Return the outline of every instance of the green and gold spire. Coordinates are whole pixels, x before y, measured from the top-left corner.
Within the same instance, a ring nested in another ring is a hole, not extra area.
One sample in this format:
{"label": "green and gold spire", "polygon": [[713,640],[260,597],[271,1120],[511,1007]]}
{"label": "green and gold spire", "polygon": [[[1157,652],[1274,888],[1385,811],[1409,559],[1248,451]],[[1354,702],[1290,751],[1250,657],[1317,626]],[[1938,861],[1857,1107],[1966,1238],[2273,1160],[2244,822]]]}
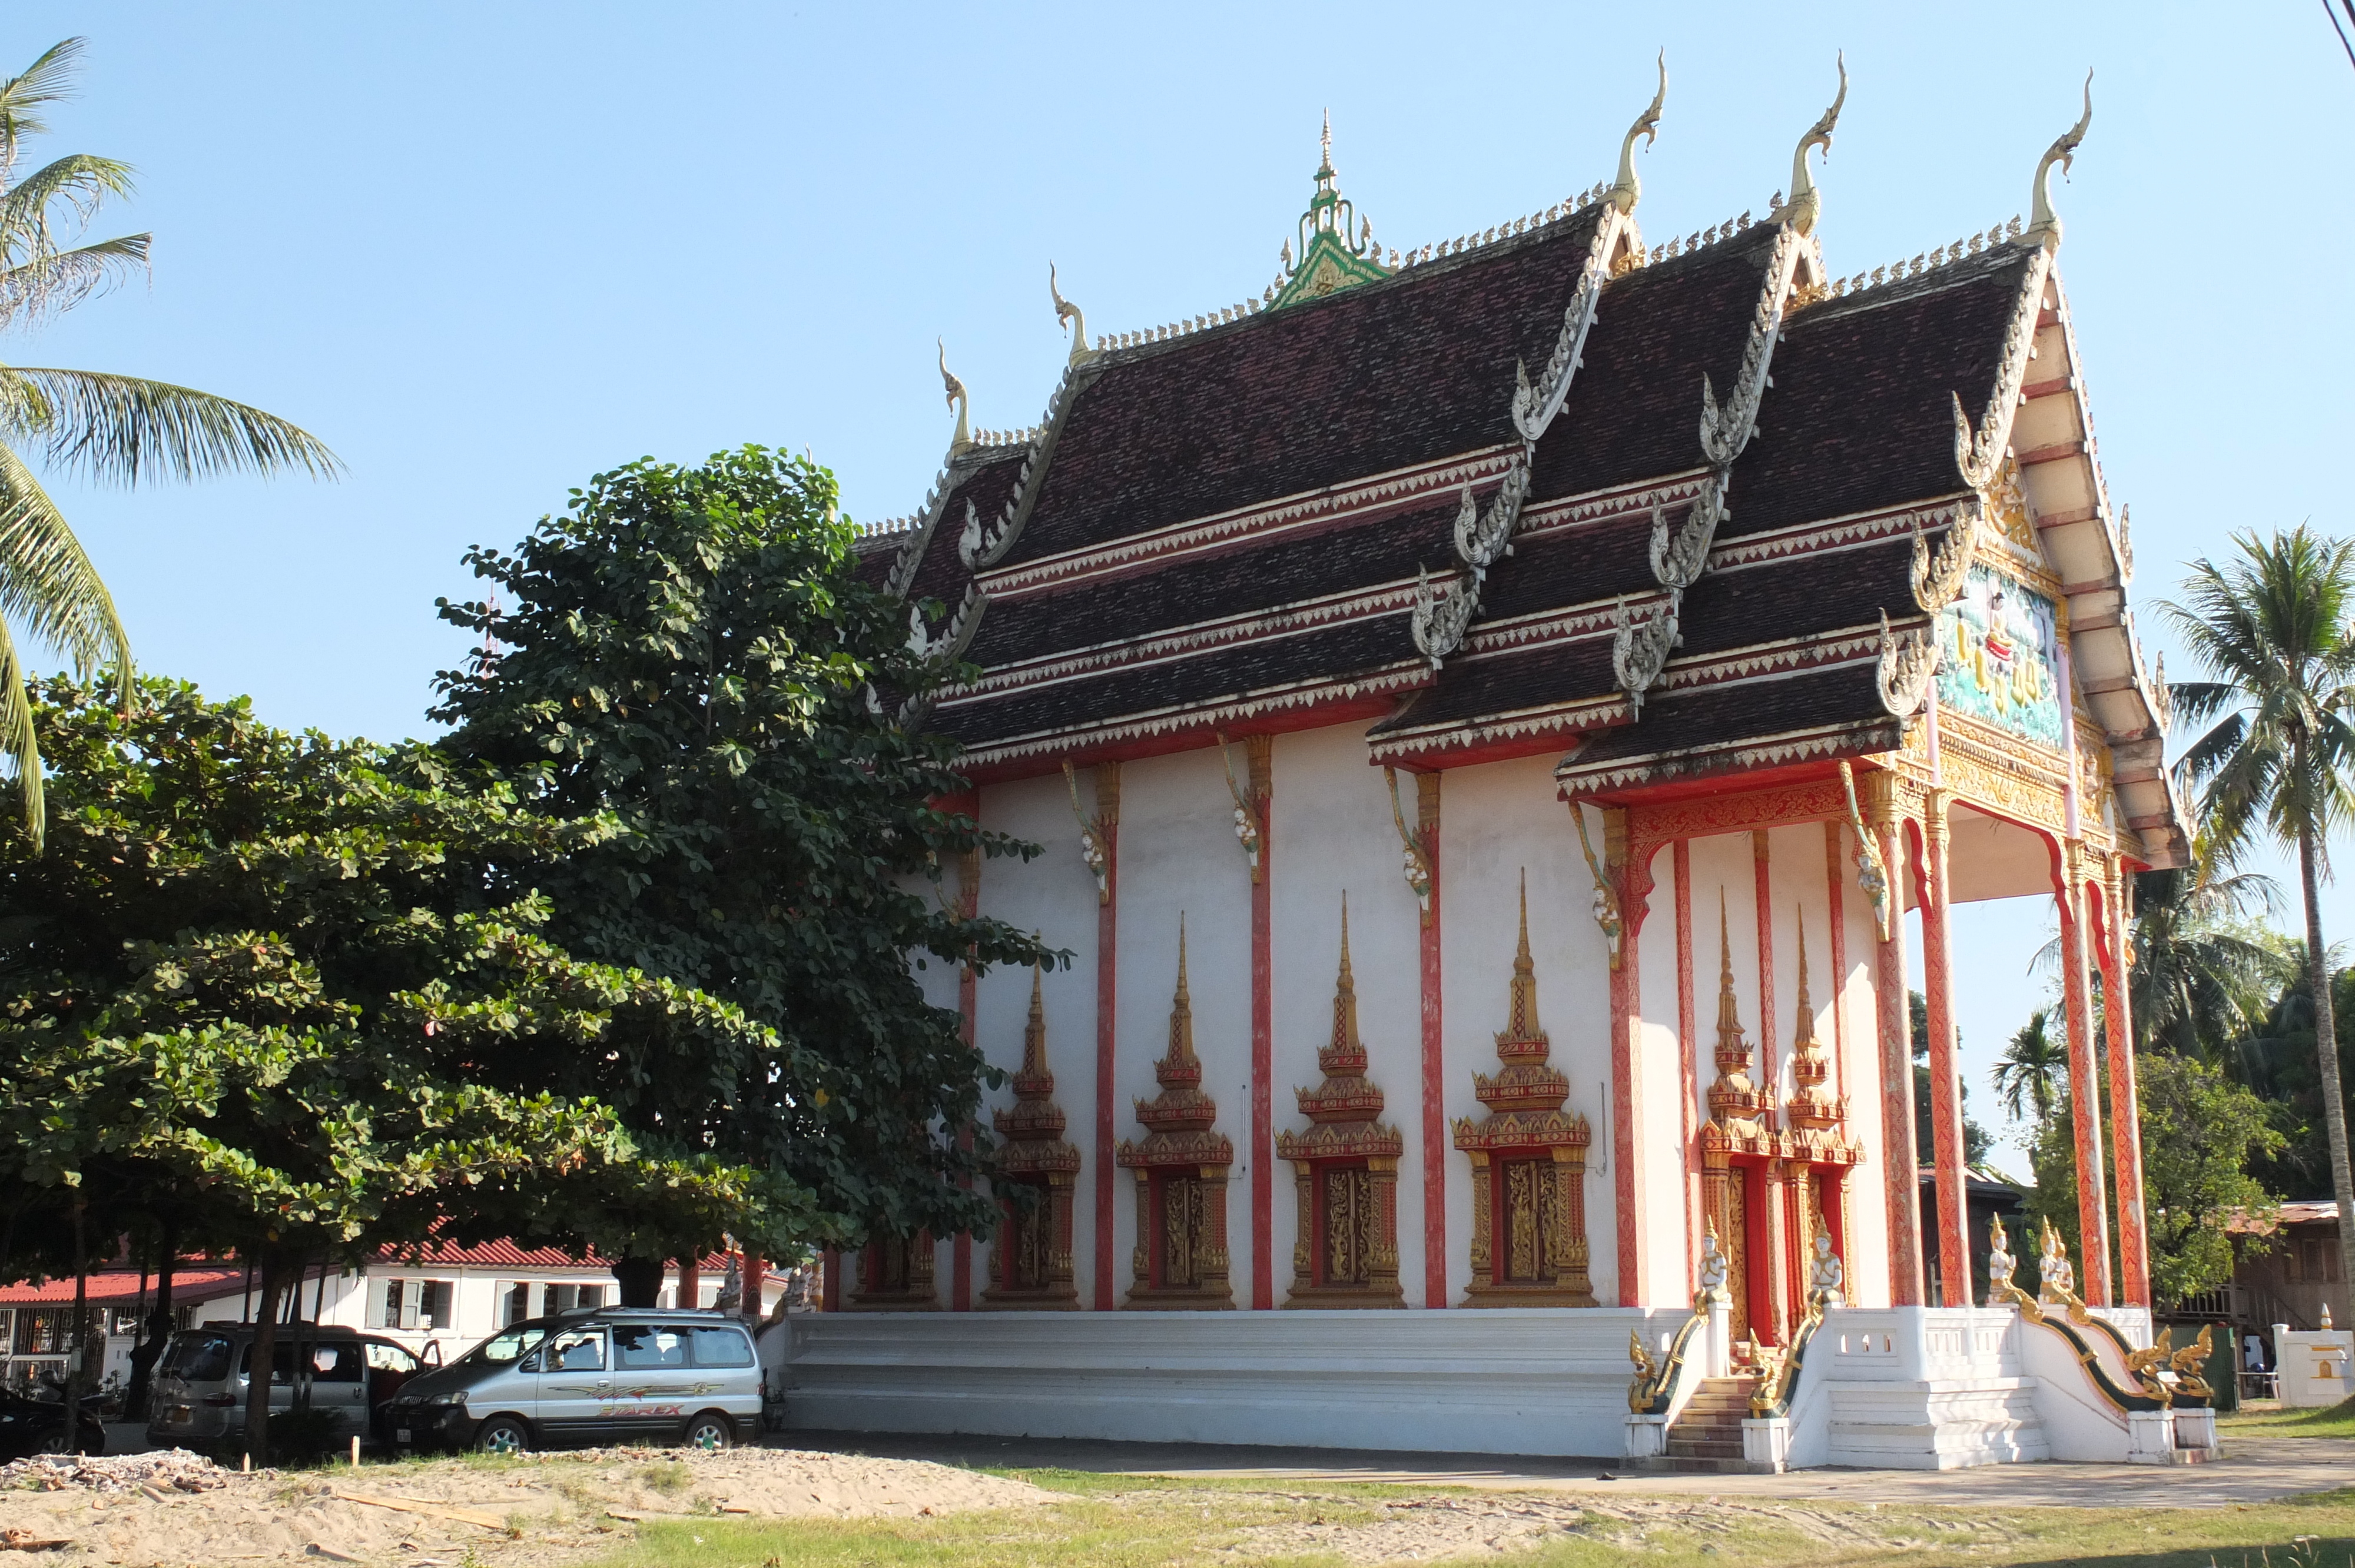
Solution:
{"label": "green and gold spire", "polygon": [[1282,252],[1285,272],[1266,309],[1275,310],[1385,278],[1392,271],[1380,261],[1380,248],[1370,239],[1370,222],[1359,217],[1352,203],[1339,194],[1330,154],[1330,111],[1325,118],[1315,191],[1299,224],[1297,261],[1288,240]]}

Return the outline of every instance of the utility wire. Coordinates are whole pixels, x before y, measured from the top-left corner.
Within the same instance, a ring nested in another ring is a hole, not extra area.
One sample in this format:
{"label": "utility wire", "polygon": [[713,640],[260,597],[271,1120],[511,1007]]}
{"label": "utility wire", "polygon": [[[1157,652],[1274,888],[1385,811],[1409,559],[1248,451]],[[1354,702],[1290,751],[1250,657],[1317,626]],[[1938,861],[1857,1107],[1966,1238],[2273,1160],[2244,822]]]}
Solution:
{"label": "utility wire", "polygon": [[[2330,0],[2322,0],[2326,13],[2348,54],[2351,65],[2355,65],[2355,42],[2350,42],[2346,27],[2340,22],[2338,10],[2334,9]],[[2350,20],[2355,20],[2355,0],[2341,0],[2341,5],[2345,6]]]}

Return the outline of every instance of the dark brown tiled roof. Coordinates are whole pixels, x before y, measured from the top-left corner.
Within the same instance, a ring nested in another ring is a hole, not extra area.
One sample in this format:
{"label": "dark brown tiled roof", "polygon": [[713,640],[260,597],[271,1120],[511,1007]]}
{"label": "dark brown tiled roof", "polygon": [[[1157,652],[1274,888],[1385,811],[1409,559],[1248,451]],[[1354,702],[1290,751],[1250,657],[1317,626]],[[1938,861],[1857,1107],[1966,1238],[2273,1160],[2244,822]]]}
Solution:
{"label": "dark brown tiled roof", "polygon": [[1818,732],[1850,732],[1870,740],[1869,749],[1892,749],[1898,743],[1898,723],[1879,702],[1875,665],[1866,662],[1671,694],[1646,700],[1637,723],[1602,730],[1567,759],[1567,767],[1582,771],[1614,762],[1662,758],[1661,774],[1710,771],[1712,758],[1742,746],[1754,746],[1784,736]]}
{"label": "dark brown tiled roof", "polygon": [[1905,284],[1813,306],[1793,318],[1773,361],[1773,389],[1762,402],[1757,435],[1735,466],[1721,538],[1951,494],[1965,487],[1954,461],[1953,398],[1959,395],[1967,418],[1978,421],[1993,389],[2000,351],[2031,254],[2017,247],[2003,246]]}
{"label": "dark brown tiled roof", "polygon": [[1410,269],[1391,279],[1165,344],[1114,352],[1072,399],[1033,511],[1007,560],[1020,562],[1516,440],[1509,415],[1517,360],[1536,376],[1550,355],[1603,209],[1592,207],[1560,222],[1462,257]]}

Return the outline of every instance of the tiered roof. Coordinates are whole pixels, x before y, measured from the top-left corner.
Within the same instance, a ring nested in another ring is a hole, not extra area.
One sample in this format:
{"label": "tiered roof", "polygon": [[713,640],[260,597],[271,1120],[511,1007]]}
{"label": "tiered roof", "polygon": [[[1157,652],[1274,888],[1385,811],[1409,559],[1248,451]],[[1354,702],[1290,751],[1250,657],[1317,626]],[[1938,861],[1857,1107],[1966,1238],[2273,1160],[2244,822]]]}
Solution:
{"label": "tiered roof", "polygon": [[1824,275],[1807,150],[1829,145],[1838,103],[1800,142],[1792,198],[1682,240],[1647,248],[1636,223],[1635,143],[1658,120],[1658,100],[1627,135],[1617,182],[1476,238],[1387,259],[1338,196],[1327,149],[1296,268],[1255,302],[1155,332],[1080,343],[1038,429],[990,442],[960,438],[923,512],[862,542],[870,574],[932,608],[920,623],[930,643],[983,666],[978,683],[943,696],[929,721],[964,742],[978,778],[1207,744],[1211,737],[1374,718],[1370,760],[1415,768],[1550,752],[1568,794],[1604,798],[1671,780],[1890,751],[1921,705],[1939,566],[1987,530],[1994,488],[2017,483],[2067,610],[2084,708],[2112,746],[2122,807],[2154,864],[2182,853],[2179,815],[2158,763],[2164,722],[2124,608],[2132,556],[2103,487],[2055,259],[2061,228],[2043,196],[2046,170],[2069,159],[2085,122],[2057,142],[2038,171],[2036,215],[1847,281]]}

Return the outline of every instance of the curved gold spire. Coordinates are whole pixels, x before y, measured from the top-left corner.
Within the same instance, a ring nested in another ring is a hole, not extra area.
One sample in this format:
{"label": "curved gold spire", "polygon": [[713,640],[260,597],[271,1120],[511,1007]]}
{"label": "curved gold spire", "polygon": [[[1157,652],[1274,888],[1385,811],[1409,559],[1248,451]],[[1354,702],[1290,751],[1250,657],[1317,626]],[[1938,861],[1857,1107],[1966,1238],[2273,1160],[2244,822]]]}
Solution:
{"label": "curved gold spire", "polygon": [[964,384],[949,368],[946,363],[943,339],[936,339],[940,369],[943,380],[947,405],[956,409],[957,418],[951,444],[952,453],[961,452],[972,445],[969,428],[969,396]]}
{"label": "curved gold spire", "polygon": [[1793,1037],[1795,1052],[1815,1047],[1814,1024],[1814,1011],[1809,995],[1808,972],[1805,936],[1805,911],[1803,904],[1797,907],[1797,982],[1796,1014]]}
{"label": "curved gold spire", "polygon": [[1655,142],[1664,103],[1667,82],[1664,48],[1658,56],[1658,88],[1651,103],[1631,126],[1624,138],[1617,175],[1605,198],[1624,215],[1632,213],[1640,198],[1641,186],[1634,163],[1635,143],[1639,135],[1644,138],[1647,148]]}
{"label": "curved gold spire", "polygon": [[1731,1045],[1738,1045],[1746,1062],[1748,1048],[1739,1019],[1730,946],[1730,927],[1725,893],[1721,888],[1721,989],[1718,1030],[1721,1052]]}
{"label": "curved gold spire", "polygon": [[1050,260],[1050,291],[1059,324],[1069,324],[1072,329],[1072,341],[1069,363],[1077,365],[1091,357],[1082,310],[1060,294],[1054,263]]}
{"label": "curved gold spire", "polygon": [[1808,151],[1819,148],[1828,159],[1848,88],[1843,52],[1837,58],[1839,84],[1834,102],[1801,139],[1795,149],[1790,197],[1774,217],[1789,225],[1803,237],[1811,235],[1820,213],[1821,199],[1808,164]]}
{"label": "curved gold spire", "polygon": [[2090,91],[2094,72],[2089,69],[2083,87],[2083,108],[2080,118],[2074,125],[2053,142],[2041,159],[2033,179],[2031,217],[2023,238],[2026,242],[2043,246],[2048,250],[2058,249],[2063,228],[2050,201],[2049,182],[2051,170],[2057,163],[2065,178],[2072,166],[2074,152],[2081,144],[2090,126],[2092,112]]}

